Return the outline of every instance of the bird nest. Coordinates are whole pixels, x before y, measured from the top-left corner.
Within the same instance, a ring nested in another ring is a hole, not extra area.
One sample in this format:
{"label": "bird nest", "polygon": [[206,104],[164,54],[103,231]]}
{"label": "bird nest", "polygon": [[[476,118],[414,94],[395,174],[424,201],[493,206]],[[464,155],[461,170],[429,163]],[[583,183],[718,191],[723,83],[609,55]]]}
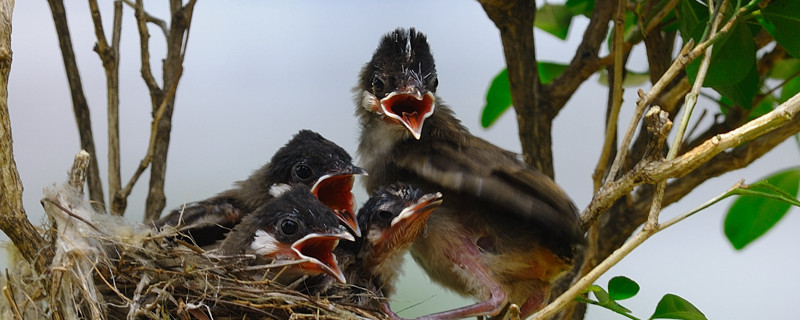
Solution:
{"label": "bird nest", "polygon": [[3,289],[6,299],[0,299],[1,318],[50,319],[373,319],[386,318],[381,312],[337,303],[337,297],[311,296],[298,291],[303,279],[287,286],[271,281],[266,274],[279,276],[289,262],[253,266],[254,257],[245,255],[227,256],[204,250],[179,239],[176,229],[158,231],[141,224],[132,224],[119,217],[95,212],[83,195],[81,184],[71,182],[60,186],[47,188],[42,202],[49,219],[45,235],[56,254],[45,273],[39,273],[24,260],[15,263],[6,275]]}

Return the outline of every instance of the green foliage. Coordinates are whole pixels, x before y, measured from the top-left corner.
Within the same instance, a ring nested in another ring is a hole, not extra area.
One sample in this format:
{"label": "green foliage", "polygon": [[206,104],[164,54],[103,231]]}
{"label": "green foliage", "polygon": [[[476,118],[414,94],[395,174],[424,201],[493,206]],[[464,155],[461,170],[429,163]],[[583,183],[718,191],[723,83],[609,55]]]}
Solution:
{"label": "green foliage", "polygon": [[800,91],[800,77],[795,77],[790,80],[786,82],[786,84],[782,87],[780,96],[778,99],[779,102],[782,103],[786,101],[795,95]]}
{"label": "green foliage", "polygon": [[[631,311],[618,303],[617,301],[627,299],[636,295],[639,291],[640,287],[635,281],[623,276],[617,276],[608,281],[608,291],[597,285],[593,285],[586,289],[585,293],[591,292],[597,300],[595,300],[585,297],[579,297],[575,299],[579,301],[595,305],[605,308],[627,318],[637,320],[641,319],[631,314]],[[704,314],[688,301],[674,294],[666,294],[658,303],[653,315],[648,319],[675,319],[698,320],[707,320]]]}
{"label": "green foliage", "polygon": [[537,9],[535,22],[534,23],[535,27],[547,32],[565,41],[573,16],[573,11],[569,9],[566,5],[555,5],[547,3]]}
{"label": "green foliage", "polygon": [[[712,89],[721,95],[719,103],[723,114],[733,105],[749,110],[748,121],[768,112],[800,91],[800,59],[777,59],[765,77],[783,80],[780,88],[767,88],[771,82],[764,83],[763,74],[759,75],[755,36],[765,30],[775,38],[776,42],[794,56],[800,55],[800,37],[795,36],[796,30],[800,30],[800,0],[775,0],[770,2],[752,0],[748,1],[733,1],[725,10],[724,25],[740,7],[746,4],[749,13],[739,18],[726,34],[715,41],[711,61],[703,86]],[[690,0],[679,0],[678,5],[664,16],[660,23],[661,32],[679,31],[684,43],[691,40],[698,43],[707,37],[711,14],[704,1]],[[537,9],[535,26],[561,39],[566,39],[573,18],[580,15],[590,17],[595,4],[595,0],[567,0],[563,5],[546,3]],[[488,91],[481,121],[482,126],[489,128],[512,104],[506,73],[501,72],[492,82]],[[637,43],[641,37],[641,29],[670,1],[662,0],[647,12],[641,4],[625,12],[625,41]],[[539,63],[539,72],[543,84],[547,84],[565,68],[564,64]],[[649,80],[648,71],[637,73],[627,69],[623,87],[641,86]],[[691,82],[695,82],[701,61],[699,57],[685,67],[685,71]],[[601,69],[599,82],[608,85],[607,70]],[[612,27],[607,36],[609,43],[614,32]],[[761,9],[756,4],[768,3]]]}
{"label": "green foliage", "polygon": [[[625,70],[625,74],[624,79],[622,84],[623,88],[633,87],[637,87],[642,85],[650,80],[649,72],[638,72],[629,70]],[[598,78],[598,82],[606,86],[610,85],[609,82],[609,78],[607,70],[601,70]]]}
{"label": "green foliage", "polygon": [[[486,101],[481,118],[481,125],[485,128],[490,126],[506,111],[513,105],[508,78],[507,69],[503,69],[493,80],[487,92]],[[547,62],[538,62],[538,68],[541,84],[547,84],[551,82],[565,70],[566,65],[562,64]]]}
{"label": "green foliage", "polygon": [[496,121],[512,104],[512,100],[510,90],[509,81],[507,73],[507,69],[503,69],[493,80],[488,90],[486,97],[486,101],[481,118],[481,124],[484,128],[488,127]]}
{"label": "green foliage", "polygon": [[800,182],[800,167],[784,170],[751,185],[747,188],[737,190],[736,194],[742,195],[730,206],[724,224],[724,233],[735,249],[739,250],[764,234],[776,224],[788,211],[791,205],[800,206],[800,202],[796,199]]}
{"label": "green foliage", "polygon": [[610,298],[614,300],[622,300],[630,298],[634,296],[639,292],[640,288],[638,284],[632,280],[626,277],[620,276],[613,278],[609,280],[608,286],[609,294]]}
{"label": "green foliage", "polygon": [[594,9],[595,1],[593,0],[567,0],[565,4],[566,7],[569,8],[573,16],[579,15],[583,15],[586,17],[590,17]]}
{"label": "green foliage", "polygon": [[796,58],[800,58],[800,39],[797,35],[798,30],[800,30],[800,1],[794,0],[774,0],[765,8],[761,12],[764,19],[759,21],[764,27],[787,52]]}
{"label": "green foliage", "polygon": [[[710,65],[703,86],[712,88],[721,94],[743,107],[749,109],[752,103],[758,88],[759,80],[758,74],[755,68],[756,52],[753,35],[748,27],[741,23],[736,23],[728,34],[714,44]],[[710,16],[708,8],[695,0],[680,0],[678,7],[679,28],[685,44],[692,38],[697,44],[705,39]],[[696,80],[701,59],[697,58],[686,67],[686,72],[691,82]],[[735,9],[731,7],[725,11],[730,13]]]}
{"label": "green foliage", "polygon": [[706,316],[693,305],[684,299],[674,294],[666,294],[659,302],[654,313],[649,319],[673,319],[696,320],[707,320]]}
{"label": "green foliage", "polygon": [[784,59],[776,62],[774,66],[770,71],[768,75],[771,78],[785,80],[797,76],[798,72],[800,72],[800,59]]}

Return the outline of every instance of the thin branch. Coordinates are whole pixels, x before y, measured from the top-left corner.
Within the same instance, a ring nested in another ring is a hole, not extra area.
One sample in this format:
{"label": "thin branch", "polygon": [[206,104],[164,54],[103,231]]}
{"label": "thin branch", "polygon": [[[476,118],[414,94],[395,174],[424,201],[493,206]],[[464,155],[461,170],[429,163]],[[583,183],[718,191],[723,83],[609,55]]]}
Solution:
{"label": "thin branch", "polygon": [[158,218],[166,204],[166,197],[164,193],[168,148],[170,140],[171,122],[175,99],[175,91],[183,71],[183,63],[188,42],[191,20],[196,0],[190,0],[184,7],[180,0],[170,0],[170,6],[171,18],[169,34],[167,38],[167,52],[162,66],[164,88],[168,89],[154,102],[153,107],[158,109],[161,118],[154,122],[156,130],[150,169],[149,189],[145,205],[144,221],[148,222]]}
{"label": "thin branch", "polygon": [[617,153],[606,180],[606,184],[615,180],[617,174],[621,168],[623,159],[627,159],[628,147],[632,139],[638,123],[646,108],[652,101],[671,81],[691,60],[689,57],[691,45],[694,43],[690,40],[683,48],[679,56],[675,61],[659,80],[653,86],[646,95],[640,90],[637,104],[628,127],[620,145]]}
{"label": "thin branch", "polygon": [[582,220],[585,227],[591,223],[614,202],[637,186],[643,184],[652,184],[666,179],[679,177],[689,174],[693,170],[708,162],[715,156],[728,149],[745,143],[779,128],[793,121],[800,109],[800,94],[797,94],[772,111],[733,130],[713,137],[691,150],[672,160],[657,161],[641,164],[616,181],[609,182],[595,194],[592,200],[582,214]]}
{"label": "thin branch", "polygon": [[89,0],[89,5],[97,42],[94,49],[98,54],[102,62],[105,71],[107,87],[107,100],[108,142],[109,148],[108,152],[109,194],[111,198],[111,206],[109,212],[120,214],[124,213],[114,206],[114,198],[118,192],[121,184],[120,177],[119,132],[119,119],[118,115],[119,101],[119,37],[121,26],[122,5],[118,0],[114,4],[114,12],[112,36],[112,44],[108,45],[102,23],[102,19],[97,0]]}
{"label": "thin branch", "polygon": [[[152,23],[158,26],[161,30],[166,37],[169,33],[167,25],[165,21],[157,18],[153,16],[146,12],[144,12],[144,14],[145,22]],[[138,6],[129,0],[122,0],[125,4],[134,9]]]}
{"label": "thin branch", "polygon": [[[119,140],[119,87],[118,75],[120,56],[119,56],[122,13],[123,13],[122,2],[114,1],[114,13],[111,50],[114,57],[113,84],[109,76],[109,100],[107,116],[108,126],[108,142],[109,148],[108,153],[109,169],[109,194],[111,205],[110,212],[114,213],[123,214],[124,212],[114,207],[115,202],[113,200],[121,189],[121,164],[120,160],[121,154]],[[113,91],[111,90],[112,84],[117,88]],[[112,101],[112,94],[114,98]]]}
{"label": "thin branch", "polygon": [[153,75],[150,63],[149,42],[150,35],[146,24],[147,20],[147,14],[144,9],[142,0],[137,0],[135,6],[134,6],[137,25],[140,37],[141,74],[151,94],[151,99],[154,105],[156,104],[156,100],[154,94],[159,93],[161,90]]}
{"label": "thin branch", "polygon": [[[581,43],[578,47],[569,65],[562,74],[552,81],[546,88],[545,92],[549,92],[550,98],[558,100],[553,104],[559,108],[553,112],[558,112],[568,99],[587,78],[603,67],[613,63],[613,57],[605,61],[598,58],[600,48],[606,38],[608,29],[609,22],[612,18],[614,14],[615,0],[597,0],[589,24],[585,30],[583,36]],[[626,45],[626,52],[633,46]]]}
{"label": "thin branch", "polygon": [[77,64],[73,49],[63,1],[61,0],[48,0],[56,29],[58,38],[72,99],[73,110],[76,120],[81,144],[81,148],[89,152],[92,158],[87,179],[89,190],[89,197],[96,210],[100,211],[104,210],[104,199],[98,164],[91,126],[90,114],[88,104],[85,97]]}
{"label": "thin branch", "polygon": [[731,189],[737,188],[739,183],[727,191],[715,197],[696,208],[673,219],[660,226],[646,227],[641,230],[583,277],[577,280],[574,285],[544,308],[537,312],[531,319],[548,319],[550,318],[581,294],[603,274],[620,261],[641,244],[655,234],[664,230],[669,227],[718,201],[727,196]]}
{"label": "thin branch", "polygon": [[625,5],[624,7],[625,0],[619,0],[617,4],[617,8],[614,19],[615,25],[613,54],[615,59],[613,74],[613,83],[611,89],[612,95],[612,99],[609,113],[606,120],[606,124],[605,139],[597,165],[593,174],[594,191],[597,191],[601,186],[613,145],[616,140],[616,132],[618,117],[622,102],[623,87],[622,89],[624,64],[623,59],[624,54],[622,49],[624,33]]}
{"label": "thin branch", "polygon": [[[739,146],[729,151],[720,153],[716,156],[706,163],[698,167],[690,174],[675,179],[668,183],[664,201],[666,205],[677,201],[690,192],[703,182],[709,179],[737,169],[739,169],[747,166],[784,141],[800,132],[800,118],[796,118],[789,123],[773,131],[755,139],[748,143]],[[639,203],[649,201],[644,194],[637,194],[635,203],[632,209],[634,212],[640,209]]]}
{"label": "thin branch", "polygon": [[658,11],[650,20],[647,24],[642,34],[646,37],[654,30],[659,26],[661,22],[666,16],[670,14],[677,5],[680,0],[670,0],[667,4]]}
{"label": "thin branch", "polygon": [[647,94],[640,93],[640,98],[635,109],[634,114],[623,139],[618,152],[608,176],[607,184],[615,179],[616,175],[619,171],[622,163],[622,159],[626,159],[629,146],[638,123],[645,109],[660,93],[672,79],[692,61],[706,50],[706,48],[726,35],[737,22],[739,18],[753,9],[762,0],[753,0],[745,6],[739,9],[733,16],[719,31],[715,36],[711,37],[706,41],[701,42],[690,51],[688,50],[694,42],[689,41],[684,47],[678,57],[657,83],[649,90]]}

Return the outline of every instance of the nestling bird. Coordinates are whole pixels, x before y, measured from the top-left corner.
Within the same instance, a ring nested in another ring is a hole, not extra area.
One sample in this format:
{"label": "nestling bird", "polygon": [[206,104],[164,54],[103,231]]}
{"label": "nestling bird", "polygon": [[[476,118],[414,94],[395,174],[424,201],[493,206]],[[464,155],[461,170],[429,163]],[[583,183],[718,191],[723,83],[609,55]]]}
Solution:
{"label": "nestling bird", "polygon": [[434,60],[425,36],[413,29],[398,29],[383,36],[371,60],[362,68],[356,90],[356,113],[362,126],[358,150],[361,164],[370,174],[364,179],[368,192],[400,180],[418,186],[427,192],[441,191],[446,201],[431,215],[425,228],[410,249],[412,256],[433,280],[463,295],[471,296],[481,301],[473,305],[429,315],[426,319],[450,319],[484,315],[497,315],[509,302],[519,305],[522,316],[528,316],[541,308],[549,299],[550,287],[572,264],[574,247],[583,241],[576,208],[569,198],[551,178],[527,166],[514,154],[472,135],[435,93],[438,83]]}
{"label": "nestling bird", "polygon": [[364,170],[352,164],[352,158],[344,149],[315,132],[308,130],[301,130],[284,146],[276,152],[270,161],[245,180],[237,182],[235,187],[207,199],[189,204],[182,208],[176,209],[153,223],[159,228],[168,225],[177,227],[182,233],[189,234],[199,247],[210,245],[224,238],[225,234],[245,216],[257,208],[269,203],[273,198],[269,191],[275,184],[288,184],[299,183],[307,185],[320,200],[331,208],[348,228],[356,235],[360,234],[355,217],[354,200],[351,191],[355,175],[366,174]]}
{"label": "nestling bird", "polygon": [[[399,183],[379,188],[361,208],[357,214],[359,225],[363,233],[362,237],[357,237],[354,242],[341,242],[334,252],[349,284],[357,286],[333,286],[322,289],[326,292],[320,293],[338,301],[378,310],[386,300],[377,298],[390,298],[395,291],[395,283],[399,275],[404,256],[413,242],[422,230],[431,213],[443,202],[441,193],[423,193],[420,189],[405,183]],[[364,291],[371,291],[371,295]]]}
{"label": "nestling bird", "polygon": [[295,184],[278,190],[279,194],[274,199],[243,218],[219,245],[219,250],[225,255],[248,254],[256,255],[251,264],[257,265],[294,260],[299,263],[289,265],[287,269],[275,268],[275,272],[280,271],[280,276],[271,280],[284,284],[288,284],[303,276],[315,276],[325,273],[344,284],[346,278],[338,266],[335,256],[332,252],[342,238],[353,242],[353,236],[341,226],[338,219],[332,210],[317,199],[304,184]]}

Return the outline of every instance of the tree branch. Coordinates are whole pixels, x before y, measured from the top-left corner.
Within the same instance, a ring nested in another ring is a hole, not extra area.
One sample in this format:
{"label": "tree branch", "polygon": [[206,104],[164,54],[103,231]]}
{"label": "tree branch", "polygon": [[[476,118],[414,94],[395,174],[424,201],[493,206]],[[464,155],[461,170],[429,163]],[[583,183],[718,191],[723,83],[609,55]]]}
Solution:
{"label": "tree branch", "polygon": [[794,117],[800,110],[800,94],[797,94],[772,111],[729,132],[715,136],[697,147],[670,161],[666,160],[646,163],[641,163],[631,171],[618,180],[609,182],[597,192],[588,206],[582,213],[583,225],[587,226],[595,221],[600,214],[611,206],[613,202],[632,191],[636,186],[644,184],[652,184],[666,179],[682,177],[708,162],[715,156],[728,149],[745,143],[785,125],[792,126]]}
{"label": "tree branch", "polygon": [[119,46],[121,27],[122,3],[116,0],[114,4],[114,11],[112,35],[112,44],[108,45],[102,23],[100,11],[96,0],[89,0],[89,5],[97,42],[94,49],[98,54],[102,62],[105,71],[107,86],[107,110],[108,132],[108,164],[109,194],[111,201],[109,212],[122,215],[124,211],[117,208],[113,200],[117,195],[121,187],[120,168],[119,122]]}
{"label": "tree branch", "polygon": [[96,210],[100,211],[104,211],[104,198],[92,132],[89,108],[83,90],[80,75],[78,70],[65,13],[65,9],[62,0],[47,0],[50,6],[58,37],[72,98],[73,110],[75,115],[81,143],[81,148],[89,152],[92,159],[89,169],[87,180],[89,191],[89,197]]}
{"label": "tree branch", "polygon": [[[557,106],[556,113],[566,104],[566,102],[586,79],[601,68],[614,62],[612,55],[605,61],[601,61],[598,55],[601,46],[607,35],[609,22],[612,18],[616,7],[616,0],[598,0],[595,5],[593,14],[583,36],[582,42],[578,47],[575,55],[568,66],[560,76],[555,79],[547,86],[545,91],[549,93],[550,99],[554,100],[553,105]],[[626,53],[632,45],[627,45]]]}
{"label": "tree branch", "polygon": [[153,103],[154,111],[159,109],[160,119],[154,120],[154,124],[157,128],[153,147],[150,182],[148,196],[146,201],[144,221],[148,222],[157,219],[166,204],[166,197],[164,193],[164,180],[166,176],[167,153],[170,139],[171,121],[175,99],[175,92],[183,70],[183,63],[188,40],[193,10],[196,0],[190,0],[184,7],[180,0],[170,0],[171,19],[169,33],[167,40],[167,53],[163,65],[163,78],[164,88],[168,88],[166,95],[162,96],[158,104]]}
{"label": "tree branch", "polygon": [[513,105],[517,114],[518,130],[525,162],[532,167],[552,177],[554,173],[552,161],[552,139],[551,134],[552,120],[560,107],[554,107],[549,100],[543,98],[535,53],[535,45],[533,29],[536,7],[535,1],[513,1],[509,2],[480,0],[480,2],[488,16],[495,24],[499,30],[504,50]]}
{"label": "tree branch", "polygon": [[11,39],[12,24],[11,24],[14,2],[13,0],[1,0],[0,5],[0,229],[6,233],[25,259],[33,265],[37,272],[41,273],[45,271],[54,254],[53,249],[46,245],[46,241],[29,221],[23,206],[22,199],[23,186],[18,172],[13,154],[13,143],[10,120],[8,109],[8,80],[12,62]]}

